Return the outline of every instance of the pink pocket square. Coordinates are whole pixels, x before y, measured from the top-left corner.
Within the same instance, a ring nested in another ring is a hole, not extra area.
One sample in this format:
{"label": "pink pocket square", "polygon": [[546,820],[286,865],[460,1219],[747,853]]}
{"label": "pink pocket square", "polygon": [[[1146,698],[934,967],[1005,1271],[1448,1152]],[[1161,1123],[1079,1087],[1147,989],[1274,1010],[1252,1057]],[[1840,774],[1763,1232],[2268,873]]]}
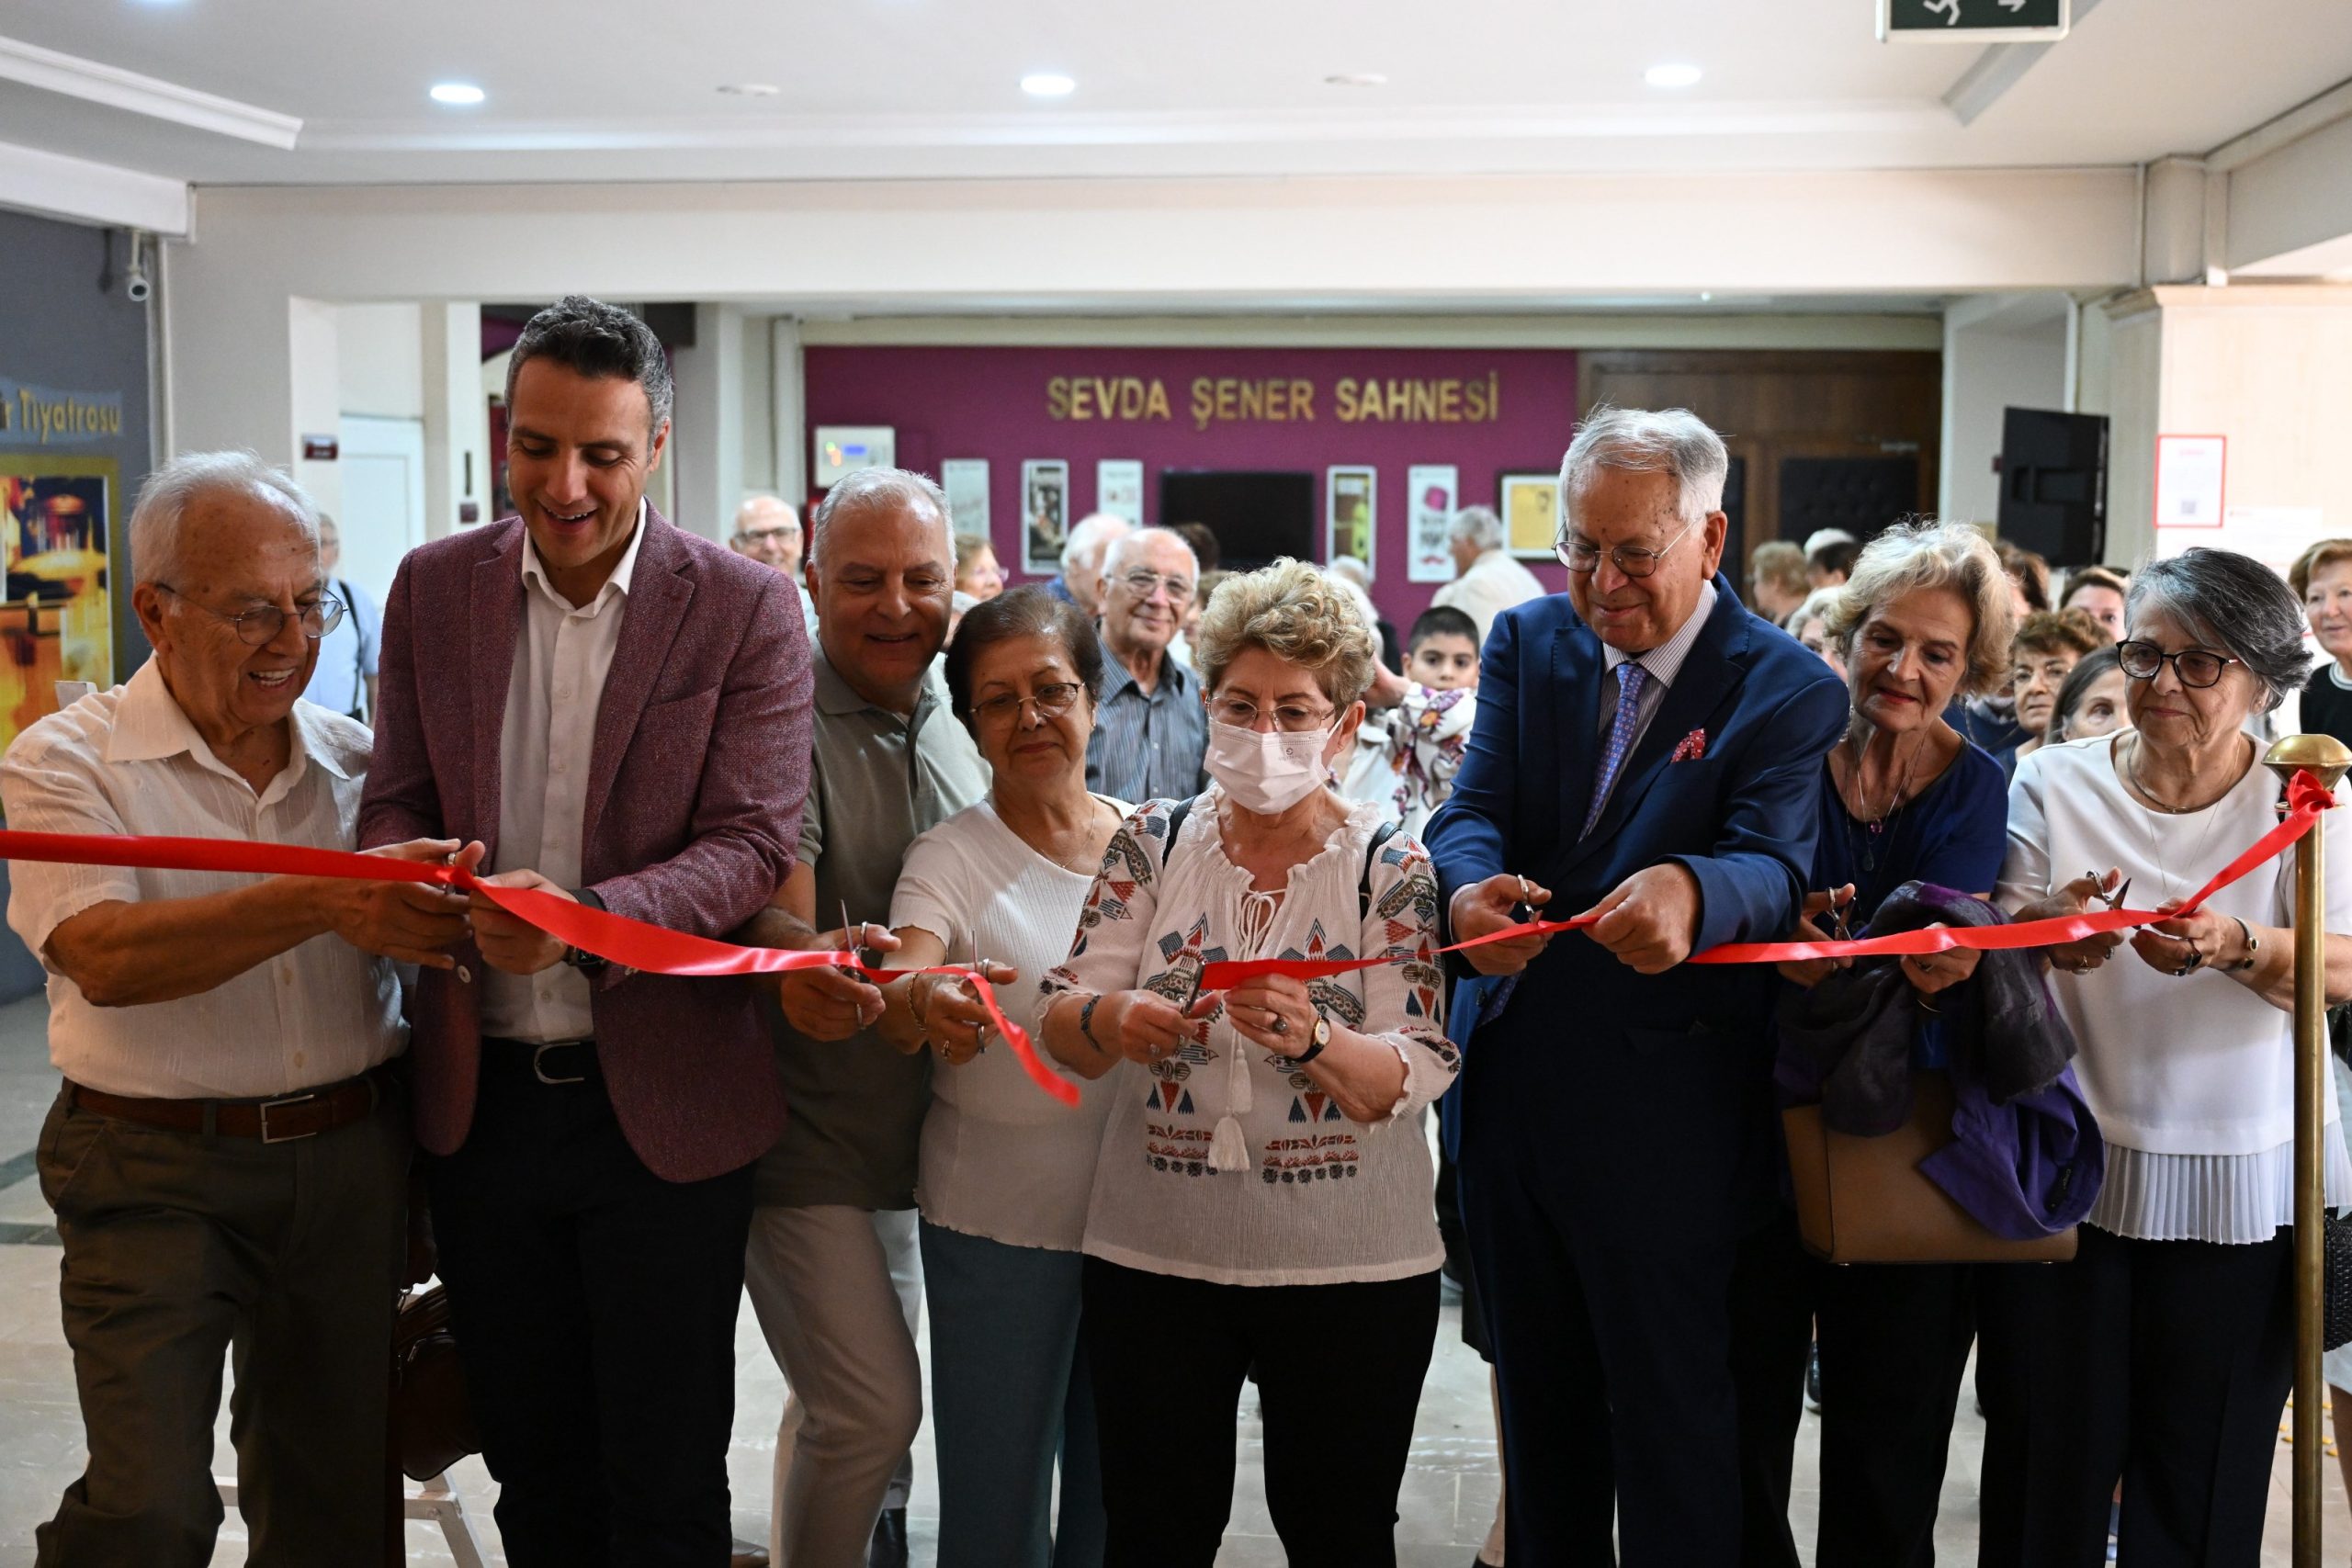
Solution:
{"label": "pink pocket square", "polygon": [[1692,730],[1678,744],[1669,760],[1670,763],[1702,759],[1705,753],[1707,738],[1703,728]]}

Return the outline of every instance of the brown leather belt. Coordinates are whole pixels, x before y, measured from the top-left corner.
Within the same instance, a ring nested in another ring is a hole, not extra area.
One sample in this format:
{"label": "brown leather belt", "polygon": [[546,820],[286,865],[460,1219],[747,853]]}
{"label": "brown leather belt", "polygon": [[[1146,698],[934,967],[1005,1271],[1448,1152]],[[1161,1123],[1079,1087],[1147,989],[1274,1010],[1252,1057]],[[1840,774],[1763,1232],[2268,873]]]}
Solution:
{"label": "brown leather belt", "polygon": [[370,1114],[381,1099],[377,1073],[266,1100],[174,1100],[114,1096],[68,1082],[69,1104],[107,1117],[159,1129],[254,1139],[268,1145],[311,1138],[357,1122]]}

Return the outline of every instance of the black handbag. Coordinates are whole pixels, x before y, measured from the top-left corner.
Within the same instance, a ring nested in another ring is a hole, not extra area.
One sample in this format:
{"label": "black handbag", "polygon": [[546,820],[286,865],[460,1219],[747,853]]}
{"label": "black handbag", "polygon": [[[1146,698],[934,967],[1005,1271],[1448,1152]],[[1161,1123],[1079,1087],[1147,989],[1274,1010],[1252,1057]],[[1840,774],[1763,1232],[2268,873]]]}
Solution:
{"label": "black handbag", "polygon": [[458,1354],[445,1288],[437,1285],[423,1293],[404,1296],[396,1313],[391,1357],[390,1438],[395,1461],[413,1481],[426,1482],[480,1449]]}
{"label": "black handbag", "polygon": [[2352,1341],[2352,1220],[2329,1212],[2323,1216],[2323,1290],[2322,1335],[2324,1349],[2332,1350]]}

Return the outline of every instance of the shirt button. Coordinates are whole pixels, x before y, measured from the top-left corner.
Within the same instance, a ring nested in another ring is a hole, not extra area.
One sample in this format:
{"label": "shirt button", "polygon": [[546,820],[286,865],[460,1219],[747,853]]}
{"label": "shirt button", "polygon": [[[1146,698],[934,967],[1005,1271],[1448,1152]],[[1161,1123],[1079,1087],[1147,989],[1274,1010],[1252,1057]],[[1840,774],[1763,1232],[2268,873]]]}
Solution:
{"label": "shirt button", "polygon": [[559,700],[569,700],[571,695],[571,688],[568,685],[558,685],[554,691],[554,696]]}
{"label": "shirt button", "polygon": [[293,977],[290,973],[281,968],[278,977],[281,985],[291,986]]}
{"label": "shirt button", "polygon": [[539,993],[539,999],[543,1002],[552,1002],[552,988],[543,988]]}
{"label": "shirt button", "polygon": [[298,1051],[292,1057],[292,1066],[298,1068],[303,1067],[306,1064],[306,1054]]}
{"label": "shirt button", "polygon": [[563,774],[567,770],[567,763],[564,759],[559,758],[552,761],[550,764],[550,773],[556,774]]}

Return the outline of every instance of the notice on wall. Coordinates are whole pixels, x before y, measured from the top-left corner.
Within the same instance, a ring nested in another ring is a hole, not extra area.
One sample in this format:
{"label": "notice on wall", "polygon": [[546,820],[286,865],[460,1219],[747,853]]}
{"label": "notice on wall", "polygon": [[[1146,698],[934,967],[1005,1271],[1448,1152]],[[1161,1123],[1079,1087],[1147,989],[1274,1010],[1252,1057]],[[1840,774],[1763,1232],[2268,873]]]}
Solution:
{"label": "notice on wall", "polygon": [[58,709],[60,682],[85,682],[100,689],[113,685],[110,606],[107,590],[107,547],[119,484],[119,464],[111,457],[55,457],[33,452],[0,451],[0,554],[5,556],[6,620],[11,633],[0,646],[0,749],[35,720]]}
{"label": "notice on wall", "polygon": [[941,464],[941,484],[947,500],[954,532],[989,536],[989,461],[983,458],[951,458]]}
{"label": "notice on wall", "polygon": [[2219,529],[2224,523],[2226,437],[2219,435],[2160,434],[2156,438],[2154,525],[2158,529],[2185,527]]}
{"label": "notice on wall", "polygon": [[1023,462],[1021,489],[1023,522],[1023,570],[1034,575],[1053,575],[1060,571],[1060,556],[1069,530],[1069,463],[1061,459],[1029,459]]}
{"label": "notice on wall", "polygon": [[1345,555],[1364,563],[1368,576],[1376,575],[1377,470],[1370,466],[1331,466],[1326,470],[1327,562],[1335,561]]}
{"label": "notice on wall", "polygon": [[1144,464],[1138,459],[1101,459],[1096,464],[1097,492],[1096,510],[1123,517],[1139,528],[1144,523]]}
{"label": "notice on wall", "polygon": [[1418,465],[1408,468],[1407,487],[1408,512],[1408,581],[1416,582],[1443,582],[1451,580],[1455,572],[1447,535],[1458,495],[1458,473],[1453,465]]}

